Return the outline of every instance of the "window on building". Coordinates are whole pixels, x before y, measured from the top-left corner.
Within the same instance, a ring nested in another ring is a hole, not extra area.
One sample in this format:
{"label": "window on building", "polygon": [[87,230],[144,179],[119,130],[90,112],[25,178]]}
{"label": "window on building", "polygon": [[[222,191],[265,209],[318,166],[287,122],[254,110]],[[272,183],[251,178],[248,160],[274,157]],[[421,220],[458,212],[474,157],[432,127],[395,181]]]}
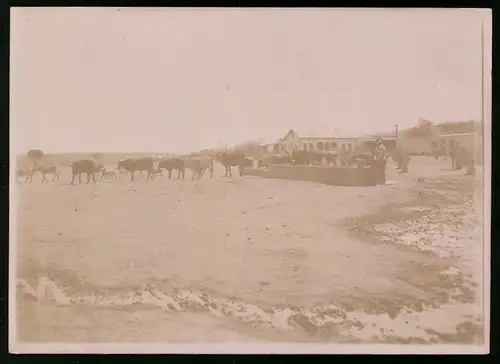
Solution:
{"label": "window on building", "polygon": [[319,150],[323,150],[323,143],[322,142],[318,142],[317,145],[317,149]]}
{"label": "window on building", "polygon": [[342,149],[346,149],[346,148],[345,144],[342,144]]}
{"label": "window on building", "polygon": [[307,144],[303,144],[303,145],[302,149],[305,150],[307,150]]}
{"label": "window on building", "polygon": [[352,149],[352,145],[351,144],[347,144],[347,148],[350,153]]}
{"label": "window on building", "polygon": [[311,143],[309,143],[309,150],[313,150],[314,149],[314,145]]}
{"label": "window on building", "polygon": [[331,143],[327,142],[325,144],[325,150],[330,150],[330,144]]}
{"label": "window on building", "polygon": [[336,149],[337,147],[337,143],[336,142],[332,142],[331,146],[332,144],[332,149]]}

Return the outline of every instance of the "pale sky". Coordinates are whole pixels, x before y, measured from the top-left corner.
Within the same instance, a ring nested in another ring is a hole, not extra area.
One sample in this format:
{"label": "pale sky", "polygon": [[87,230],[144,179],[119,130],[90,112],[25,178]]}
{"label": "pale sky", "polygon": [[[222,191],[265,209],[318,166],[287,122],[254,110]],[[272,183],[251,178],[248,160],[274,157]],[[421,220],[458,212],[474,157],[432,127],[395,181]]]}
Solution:
{"label": "pale sky", "polygon": [[283,137],[291,127],[303,130],[334,129],[355,135],[378,131],[392,131],[397,123],[402,128],[414,125],[420,116],[434,121],[481,119],[481,21],[483,14],[475,10],[420,10],[234,9],[200,9],[94,8],[11,8],[11,148],[20,152],[36,147],[47,152],[165,152],[182,153],[259,138],[271,140]]}

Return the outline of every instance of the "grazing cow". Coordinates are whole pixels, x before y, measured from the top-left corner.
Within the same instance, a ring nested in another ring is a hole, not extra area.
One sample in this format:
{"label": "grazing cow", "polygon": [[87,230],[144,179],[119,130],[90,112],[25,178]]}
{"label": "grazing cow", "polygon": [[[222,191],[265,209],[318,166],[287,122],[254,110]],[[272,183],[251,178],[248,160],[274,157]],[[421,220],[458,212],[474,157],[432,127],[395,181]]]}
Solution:
{"label": "grazing cow", "polygon": [[81,176],[83,173],[87,174],[88,179],[86,183],[90,183],[91,177],[95,184],[96,181],[95,178],[95,173],[102,171],[102,167],[97,165],[93,160],[78,160],[71,164],[72,173],[72,177],[71,184],[73,184],[76,176],[80,177],[79,178],[79,182],[81,185]]}
{"label": "grazing cow", "polygon": [[[43,183],[47,181],[46,176],[48,174],[52,175],[52,182],[57,182],[59,181],[60,173],[55,166],[43,167],[45,166],[38,166],[34,169],[33,174],[36,172],[40,172],[42,174],[42,178],[41,182]],[[32,177],[31,175],[30,180],[30,182]]]}
{"label": "grazing cow", "polygon": [[213,177],[214,165],[214,161],[211,157],[207,156],[192,156],[186,158],[186,162],[185,167],[192,170],[193,174],[191,179],[200,179],[204,174],[206,170],[209,170],[211,179]]}
{"label": "grazing cow", "polygon": [[100,169],[101,173],[101,178],[104,180],[117,180],[118,178],[117,171],[107,170],[103,167]]}
{"label": "grazing cow", "polygon": [[144,171],[148,172],[147,178],[152,180],[154,177],[153,173],[154,167],[154,159],[151,157],[145,157],[147,158],[131,159],[126,159],[118,162],[118,170],[125,170],[129,172],[131,177],[130,181],[134,180],[135,171],[139,171],[140,173]]}
{"label": "grazing cow", "polygon": [[216,155],[217,159],[225,168],[225,177],[232,176],[232,172],[231,167],[234,166],[238,166],[240,175],[242,174],[242,171],[245,166],[248,165],[248,160],[244,153],[236,152],[223,152]]}
{"label": "grazing cow", "polygon": [[172,174],[172,170],[177,170],[178,174],[178,179],[182,178],[183,180],[185,176],[186,160],[182,158],[169,158],[167,159],[160,160],[159,165],[158,163],[158,168],[167,170],[168,172],[168,178],[170,179]]}
{"label": "grazing cow", "polygon": [[24,183],[25,181],[25,183],[29,181],[30,180],[31,172],[29,169],[17,169],[16,172],[16,182],[20,183],[18,179],[20,177],[25,177]]}

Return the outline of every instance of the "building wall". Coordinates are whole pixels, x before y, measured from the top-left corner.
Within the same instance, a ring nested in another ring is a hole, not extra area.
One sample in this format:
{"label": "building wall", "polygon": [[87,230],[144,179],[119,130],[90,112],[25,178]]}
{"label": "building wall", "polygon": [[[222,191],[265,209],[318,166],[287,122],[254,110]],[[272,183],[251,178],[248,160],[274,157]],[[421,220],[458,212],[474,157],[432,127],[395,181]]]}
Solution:
{"label": "building wall", "polygon": [[294,132],[290,132],[285,138],[280,141],[281,146],[281,150],[285,151],[289,151],[302,148],[301,147],[301,139]]}
{"label": "building wall", "polygon": [[343,147],[347,150],[355,151],[356,147],[356,139],[334,138],[301,138],[301,144],[300,142],[301,149],[312,150],[338,150]]}
{"label": "building wall", "polygon": [[403,148],[413,155],[420,155],[424,154],[429,155],[448,155],[453,145],[464,146],[470,153],[477,153],[482,148],[481,135],[471,133],[467,134],[443,135],[430,138],[406,137],[398,138],[396,142],[397,146]]}
{"label": "building wall", "polygon": [[469,134],[445,135],[433,138],[432,145],[432,151],[440,151],[449,154],[451,149],[454,145],[459,146],[465,147],[468,152],[473,153],[477,152],[475,147],[480,144],[480,134],[471,133]]}
{"label": "building wall", "polygon": [[294,131],[290,131],[286,136],[286,137],[278,141],[273,149],[274,152],[286,152],[294,150],[337,150],[343,147],[354,152],[357,148],[357,138],[317,138],[299,137]]}
{"label": "building wall", "polygon": [[430,138],[408,137],[401,137],[396,140],[396,147],[403,149],[411,155],[421,155],[430,154],[432,149],[432,141]]}

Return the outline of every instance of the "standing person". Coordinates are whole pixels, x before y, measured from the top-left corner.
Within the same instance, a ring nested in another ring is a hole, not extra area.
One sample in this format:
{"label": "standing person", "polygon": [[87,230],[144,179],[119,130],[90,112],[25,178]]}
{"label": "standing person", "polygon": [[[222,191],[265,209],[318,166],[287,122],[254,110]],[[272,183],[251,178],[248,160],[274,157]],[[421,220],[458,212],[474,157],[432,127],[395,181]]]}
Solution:
{"label": "standing person", "polygon": [[466,174],[470,172],[470,174],[474,174],[472,172],[472,168],[474,164],[473,159],[473,153],[464,146],[459,147],[459,162],[457,159],[457,169],[461,169],[466,168]]}
{"label": "standing person", "polygon": [[475,175],[476,172],[475,167],[475,161],[474,154],[470,151],[466,151],[466,164],[465,162],[466,170],[466,175]]}
{"label": "standing person", "polygon": [[456,170],[460,170],[462,169],[464,165],[465,153],[465,148],[461,146],[457,146],[454,150],[455,158],[455,162],[454,169]]}
{"label": "standing person", "polygon": [[381,138],[377,138],[376,142],[376,146],[373,152],[374,166],[376,178],[375,180],[377,185],[385,185],[386,181],[385,171],[387,150]]}
{"label": "standing person", "polygon": [[393,161],[395,161],[396,162],[398,166],[397,169],[402,169],[401,149],[400,147],[396,147],[393,151],[392,156]]}
{"label": "standing person", "polygon": [[405,149],[401,149],[399,152],[400,154],[399,159],[401,167],[400,168],[400,173],[408,173],[408,165],[411,158],[409,154]]}
{"label": "standing person", "polygon": [[452,165],[452,169],[456,169],[457,150],[456,144],[453,144],[450,148],[449,154],[451,161]]}

